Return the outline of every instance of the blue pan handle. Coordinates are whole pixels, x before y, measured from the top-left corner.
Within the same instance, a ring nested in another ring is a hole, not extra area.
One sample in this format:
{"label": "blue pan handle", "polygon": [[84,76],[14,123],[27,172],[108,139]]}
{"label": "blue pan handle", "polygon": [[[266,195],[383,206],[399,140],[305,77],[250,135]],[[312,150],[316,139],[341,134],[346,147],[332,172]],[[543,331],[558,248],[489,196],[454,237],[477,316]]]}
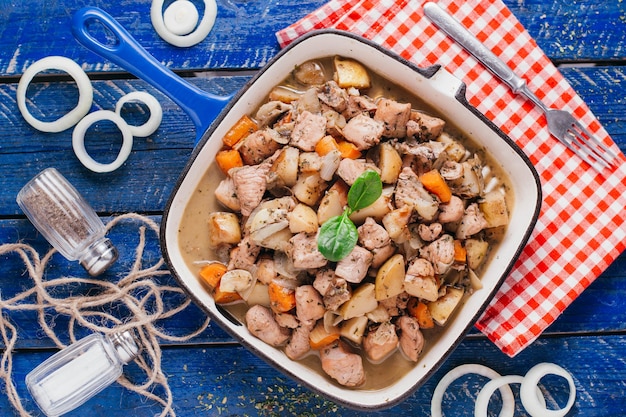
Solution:
{"label": "blue pan handle", "polygon": [[[72,32],[75,38],[84,46],[128,71],[139,78],[149,83],[169,97],[187,113],[194,123],[196,130],[196,144],[227,103],[231,100],[232,96],[217,96],[202,90],[184,80],[160,63],[151,55],[111,16],[101,9],[94,7],[85,7],[76,12],[73,17],[72,26]],[[115,37],[114,41],[104,44],[97,40],[89,31],[90,23],[100,23]]]}

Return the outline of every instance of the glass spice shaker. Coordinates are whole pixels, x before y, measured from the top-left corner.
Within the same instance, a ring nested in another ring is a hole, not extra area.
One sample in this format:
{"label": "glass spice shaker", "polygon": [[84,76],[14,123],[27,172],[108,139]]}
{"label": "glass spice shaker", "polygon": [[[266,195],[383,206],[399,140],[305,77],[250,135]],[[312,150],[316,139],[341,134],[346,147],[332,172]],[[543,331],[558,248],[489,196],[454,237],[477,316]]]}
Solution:
{"label": "glass spice shaker", "polygon": [[108,238],[105,238],[105,229],[104,225],[93,209],[71,184],[55,168],[48,168],[41,172],[27,183],[18,194],[17,203],[29,219],[44,237],[66,258],[71,261],[78,260],[91,276],[95,276],[105,271],[117,258],[118,254],[116,249]]}
{"label": "glass spice shaker", "polygon": [[140,350],[131,331],[105,335],[94,333],[59,351],[39,365],[26,376],[26,384],[31,395],[41,410],[49,417],[62,415],[78,407],[118,379],[122,372],[123,366],[131,361],[138,355]]}

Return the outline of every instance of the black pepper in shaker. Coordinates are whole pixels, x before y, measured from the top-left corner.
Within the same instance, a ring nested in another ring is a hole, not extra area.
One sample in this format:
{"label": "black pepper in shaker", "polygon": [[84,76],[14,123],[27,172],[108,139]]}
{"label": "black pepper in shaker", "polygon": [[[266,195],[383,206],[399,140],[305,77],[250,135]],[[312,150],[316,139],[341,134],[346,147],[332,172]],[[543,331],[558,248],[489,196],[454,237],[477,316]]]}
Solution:
{"label": "black pepper in shaker", "polygon": [[117,250],[109,239],[105,237],[105,226],[93,209],[72,185],[55,168],[48,168],[41,172],[27,183],[18,194],[17,203],[32,223],[54,248],[58,250],[64,257],[71,261],[78,260],[91,276],[95,276],[100,274],[110,267],[116,260],[118,256]]}

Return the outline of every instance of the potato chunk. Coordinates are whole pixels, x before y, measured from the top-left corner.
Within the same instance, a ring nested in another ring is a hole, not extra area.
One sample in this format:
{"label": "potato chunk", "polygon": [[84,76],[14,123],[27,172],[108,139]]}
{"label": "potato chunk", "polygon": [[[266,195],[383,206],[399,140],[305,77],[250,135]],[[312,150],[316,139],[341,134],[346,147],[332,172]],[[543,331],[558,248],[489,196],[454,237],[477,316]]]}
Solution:
{"label": "potato chunk", "polygon": [[435,301],[428,304],[428,308],[434,321],[441,326],[445,325],[447,321],[460,303],[464,294],[464,290],[454,287],[447,287],[445,294]]}
{"label": "potato chunk", "polygon": [[508,211],[504,194],[496,190],[487,193],[479,203],[479,207],[487,222],[489,228],[507,225],[509,221]]}
{"label": "potato chunk", "polygon": [[335,76],[334,74],[335,80],[340,87],[345,88],[353,87],[359,89],[367,89],[371,86],[370,78],[365,67],[356,61],[349,59],[344,59],[339,57],[335,57],[334,60]]}
{"label": "potato chunk", "polygon": [[405,276],[404,261],[404,257],[400,254],[396,254],[386,261],[381,267],[376,275],[375,288],[375,295],[377,300],[382,300],[390,298],[399,294],[403,291],[403,284]]}
{"label": "potato chunk", "polygon": [[234,213],[224,212],[214,212],[209,214],[208,218],[209,234],[209,245],[214,248],[223,244],[237,244],[241,239],[241,232],[238,218]]}

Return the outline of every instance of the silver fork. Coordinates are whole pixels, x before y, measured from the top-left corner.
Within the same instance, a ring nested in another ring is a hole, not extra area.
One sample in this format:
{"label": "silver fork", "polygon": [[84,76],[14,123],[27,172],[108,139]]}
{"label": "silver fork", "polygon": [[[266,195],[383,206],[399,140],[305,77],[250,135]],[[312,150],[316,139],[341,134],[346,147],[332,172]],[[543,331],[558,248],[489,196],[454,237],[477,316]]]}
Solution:
{"label": "silver fork", "polygon": [[500,59],[494,54],[463,26],[445,11],[435,3],[429,2],[424,5],[425,15],[484,65],[511,88],[514,93],[523,95],[531,101],[544,112],[547,120],[549,132],[568,148],[593,167],[597,172],[602,172],[603,168],[613,168],[618,155],[590,133],[586,128],[567,111],[551,109],[547,106],[534,94],[530,91],[524,79],[518,76]]}

